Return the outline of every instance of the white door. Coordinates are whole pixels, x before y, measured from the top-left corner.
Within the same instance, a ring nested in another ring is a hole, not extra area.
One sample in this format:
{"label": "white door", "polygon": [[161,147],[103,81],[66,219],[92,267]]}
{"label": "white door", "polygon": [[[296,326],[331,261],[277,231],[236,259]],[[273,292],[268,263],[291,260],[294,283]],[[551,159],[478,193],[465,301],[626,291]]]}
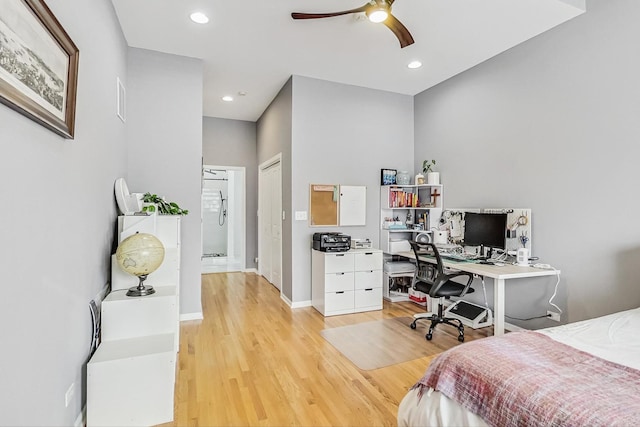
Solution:
{"label": "white door", "polygon": [[279,157],[275,160],[266,162],[260,166],[259,175],[259,255],[259,261],[258,265],[259,273],[280,290],[282,283],[281,263],[282,257],[282,203],[281,180],[281,167]]}
{"label": "white door", "polygon": [[277,165],[273,166],[269,172],[271,187],[271,278],[270,282],[280,290],[282,283],[281,263],[282,257],[282,211],[281,170],[280,162]]}
{"label": "white door", "polygon": [[258,215],[259,225],[259,246],[258,263],[259,273],[271,283],[271,234],[271,217],[270,176],[268,171],[260,169],[259,180],[259,211]]}

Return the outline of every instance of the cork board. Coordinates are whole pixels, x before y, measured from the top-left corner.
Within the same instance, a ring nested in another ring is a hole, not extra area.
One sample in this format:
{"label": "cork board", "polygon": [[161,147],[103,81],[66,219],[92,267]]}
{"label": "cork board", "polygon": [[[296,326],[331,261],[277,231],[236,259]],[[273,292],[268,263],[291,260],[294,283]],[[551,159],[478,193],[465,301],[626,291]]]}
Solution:
{"label": "cork board", "polygon": [[338,185],[310,184],[310,226],[338,226]]}

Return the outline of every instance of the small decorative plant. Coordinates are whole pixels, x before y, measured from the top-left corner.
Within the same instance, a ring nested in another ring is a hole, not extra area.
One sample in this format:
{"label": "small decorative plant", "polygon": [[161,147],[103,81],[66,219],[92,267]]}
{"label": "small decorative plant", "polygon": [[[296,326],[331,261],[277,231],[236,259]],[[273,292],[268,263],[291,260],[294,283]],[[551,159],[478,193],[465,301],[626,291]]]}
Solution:
{"label": "small decorative plant", "polygon": [[174,202],[168,202],[164,200],[164,198],[160,197],[155,194],[145,193],[143,196],[142,201],[146,203],[152,203],[152,205],[144,206],[142,210],[144,212],[155,212],[157,206],[158,214],[171,215],[187,215],[189,210],[182,209]]}
{"label": "small decorative plant", "polygon": [[424,160],[423,163],[423,173],[425,173],[434,172],[435,164],[436,166],[436,161],[434,160]]}

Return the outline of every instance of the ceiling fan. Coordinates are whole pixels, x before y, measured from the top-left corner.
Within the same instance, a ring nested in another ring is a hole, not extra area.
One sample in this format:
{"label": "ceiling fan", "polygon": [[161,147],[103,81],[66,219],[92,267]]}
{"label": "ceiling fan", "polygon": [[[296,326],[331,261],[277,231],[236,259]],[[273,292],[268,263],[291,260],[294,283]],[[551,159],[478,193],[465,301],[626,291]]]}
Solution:
{"label": "ceiling fan", "polygon": [[396,18],[391,13],[391,7],[395,0],[371,0],[364,5],[358,8],[338,12],[318,13],[305,13],[295,12],[291,13],[292,19],[309,19],[324,18],[356,13],[364,12],[371,22],[382,23],[392,31],[398,39],[402,48],[413,44],[414,40],[405,26]]}

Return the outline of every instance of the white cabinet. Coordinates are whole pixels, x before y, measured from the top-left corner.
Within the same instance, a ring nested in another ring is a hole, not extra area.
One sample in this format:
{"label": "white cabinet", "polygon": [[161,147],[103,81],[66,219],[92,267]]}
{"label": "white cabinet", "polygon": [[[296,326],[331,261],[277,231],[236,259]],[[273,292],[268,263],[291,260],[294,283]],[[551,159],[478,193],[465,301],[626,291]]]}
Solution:
{"label": "white cabinet", "polygon": [[126,296],[125,290],[112,292],[102,301],[101,310],[102,329],[101,333],[103,341],[109,341],[144,336],[169,333],[176,336],[180,333],[177,329],[176,308],[177,300],[175,286],[158,286],[153,294],[146,296],[134,297]]}
{"label": "white cabinet", "polygon": [[174,350],[174,334],[161,334],[104,342],[100,345],[87,365],[87,426],[148,426],[160,424],[173,420],[175,372],[176,354]]}
{"label": "white cabinet", "polygon": [[373,249],[356,249],[345,252],[323,252],[312,249],[312,304],[322,315],[327,316],[382,309],[382,251]]}
{"label": "white cabinet", "polygon": [[[420,233],[430,233],[431,228],[437,227],[443,208],[443,185],[394,185],[382,186],[380,192],[380,231],[379,248],[386,253],[392,254],[411,250],[408,242],[412,240]],[[422,224],[422,229],[413,229],[411,224],[407,225],[407,217],[409,213],[412,224]]]}

